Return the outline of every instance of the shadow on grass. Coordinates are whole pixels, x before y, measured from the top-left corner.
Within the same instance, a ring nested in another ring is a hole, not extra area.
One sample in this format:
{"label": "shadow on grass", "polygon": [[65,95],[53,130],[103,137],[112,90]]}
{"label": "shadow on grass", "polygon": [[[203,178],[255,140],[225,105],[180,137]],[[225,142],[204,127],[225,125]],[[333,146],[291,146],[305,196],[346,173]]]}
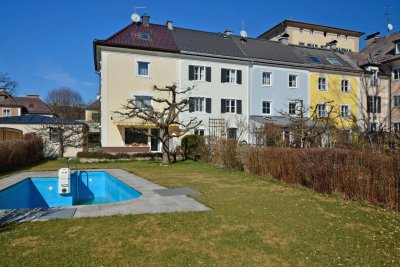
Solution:
{"label": "shadow on grass", "polygon": [[26,171],[30,170],[32,167],[39,166],[45,164],[50,161],[55,161],[52,159],[45,159],[35,164],[21,167],[16,168],[12,170],[2,171],[0,171],[0,179],[11,175],[19,172]]}

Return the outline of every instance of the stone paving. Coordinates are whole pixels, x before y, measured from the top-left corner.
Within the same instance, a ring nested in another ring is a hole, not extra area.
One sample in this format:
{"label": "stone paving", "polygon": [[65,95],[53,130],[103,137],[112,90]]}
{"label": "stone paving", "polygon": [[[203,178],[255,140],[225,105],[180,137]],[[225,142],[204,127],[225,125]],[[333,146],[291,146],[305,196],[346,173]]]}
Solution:
{"label": "stone paving", "polygon": [[[161,195],[157,192],[168,190],[165,187],[158,185],[138,176],[119,169],[104,169],[102,170],[86,170],[87,172],[94,171],[104,171],[117,178],[141,193],[140,197],[131,200],[99,205],[80,205],[69,207],[41,208],[31,209],[0,210],[0,224],[13,223],[27,221],[39,221],[52,219],[73,218],[92,217],[133,214],[174,212],[206,211],[211,209],[186,195],[195,195],[195,191],[190,189],[180,190],[172,189],[173,194],[165,194]],[[27,178],[42,177],[57,177],[57,171],[44,171],[42,172],[23,172],[0,180],[0,191]]]}

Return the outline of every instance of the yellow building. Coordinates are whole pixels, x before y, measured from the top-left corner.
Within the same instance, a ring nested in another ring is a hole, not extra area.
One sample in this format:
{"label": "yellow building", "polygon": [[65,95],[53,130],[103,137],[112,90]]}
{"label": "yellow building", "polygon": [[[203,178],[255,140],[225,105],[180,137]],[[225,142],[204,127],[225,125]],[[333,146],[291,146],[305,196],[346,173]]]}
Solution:
{"label": "yellow building", "polygon": [[339,129],[348,129],[357,127],[359,114],[359,84],[360,78],[356,75],[352,75],[348,73],[333,73],[322,71],[320,72],[314,71],[309,73],[310,91],[310,104],[311,114],[320,119],[325,119],[328,117],[331,122]]}
{"label": "yellow building", "polygon": [[290,44],[317,48],[325,47],[327,43],[335,40],[337,41],[336,45],[338,50],[358,52],[359,50],[359,37],[365,33],[345,29],[302,22],[290,20],[284,20],[284,21],[275,26],[259,36],[258,38],[263,39],[278,41],[283,34],[285,33],[289,35],[288,43]]}

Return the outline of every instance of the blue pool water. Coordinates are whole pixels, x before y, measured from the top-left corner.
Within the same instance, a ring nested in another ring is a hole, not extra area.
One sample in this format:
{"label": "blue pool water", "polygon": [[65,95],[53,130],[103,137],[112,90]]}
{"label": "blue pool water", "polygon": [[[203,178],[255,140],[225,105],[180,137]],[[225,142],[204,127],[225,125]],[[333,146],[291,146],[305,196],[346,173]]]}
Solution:
{"label": "blue pool water", "polygon": [[0,191],[0,209],[10,209],[28,208],[51,207],[68,206],[79,205],[102,204],[124,201],[140,197],[141,193],[132,188],[106,172],[79,172],[71,176],[71,193],[64,195],[58,193],[58,178],[28,178],[12,186]]}

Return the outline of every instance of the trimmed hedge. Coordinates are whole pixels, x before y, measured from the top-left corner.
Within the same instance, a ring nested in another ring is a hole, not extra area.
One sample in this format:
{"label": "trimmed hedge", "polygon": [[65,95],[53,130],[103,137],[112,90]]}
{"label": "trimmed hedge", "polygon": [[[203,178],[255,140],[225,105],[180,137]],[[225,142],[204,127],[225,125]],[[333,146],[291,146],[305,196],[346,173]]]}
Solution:
{"label": "trimmed hedge", "polygon": [[34,134],[25,134],[23,139],[11,140],[0,142],[0,173],[31,165],[36,164],[41,161],[44,157],[44,144],[41,138]]}
{"label": "trimmed hedge", "polygon": [[205,149],[205,141],[203,136],[197,135],[187,135],[182,138],[181,144],[181,148],[185,159],[189,159],[196,160],[200,159]]}
{"label": "trimmed hedge", "polygon": [[130,159],[146,158],[150,158],[152,160],[157,159],[161,159],[162,157],[162,153],[137,153],[133,154],[121,153],[113,154],[102,152],[78,152],[77,155],[78,159],[79,158],[102,159],[107,160]]}

